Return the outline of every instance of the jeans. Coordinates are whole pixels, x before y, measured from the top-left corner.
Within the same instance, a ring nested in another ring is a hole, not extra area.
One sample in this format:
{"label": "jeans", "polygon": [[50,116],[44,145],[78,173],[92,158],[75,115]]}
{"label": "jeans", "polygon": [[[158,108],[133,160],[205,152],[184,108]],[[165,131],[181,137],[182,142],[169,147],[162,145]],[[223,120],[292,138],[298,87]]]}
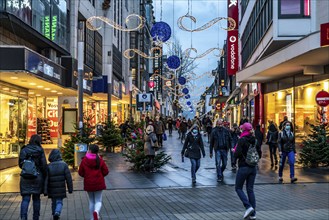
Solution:
{"label": "jeans", "polygon": [[181,142],[184,143],[186,135],[186,132],[181,132]]}
{"label": "jeans", "polygon": [[236,159],[235,159],[233,151],[230,149],[230,153],[231,163],[231,167],[235,167],[236,165]]}
{"label": "jeans", "polygon": [[172,127],[168,127],[169,133],[169,135],[172,135],[173,128]]}
{"label": "jeans", "polygon": [[227,151],[225,150],[216,150],[215,153],[216,169],[217,173],[217,177],[219,178],[223,177],[223,173],[226,168],[227,164]]}
{"label": "jeans", "polygon": [[276,155],[277,147],[278,147],[276,143],[269,143],[270,156],[271,164],[272,165],[274,165],[274,162],[277,163],[277,153]]}
{"label": "jeans", "polygon": [[[237,194],[242,202],[245,208],[247,209],[250,207],[256,208],[256,201],[254,191],[254,184],[256,176],[256,165],[255,167],[251,167],[247,166],[248,167],[239,167],[236,177],[235,186],[235,190]],[[247,197],[243,190],[243,186],[246,181],[246,187],[248,198]],[[252,215],[256,215],[256,211],[252,214]]]}
{"label": "jeans", "polygon": [[282,177],[283,173],[284,166],[286,161],[286,157],[288,157],[288,162],[290,166],[290,178],[294,178],[294,169],[295,159],[295,155],[294,151],[289,151],[291,152],[282,152],[280,160],[279,173],[279,177]]}
{"label": "jeans", "polygon": [[190,158],[191,164],[191,176],[192,180],[195,180],[196,178],[196,173],[198,170],[200,166],[200,161],[202,160],[198,159]]}
{"label": "jeans", "polygon": [[27,195],[23,195],[22,197],[21,208],[21,212],[20,214],[22,219],[27,219],[28,211],[29,204],[31,199],[31,195],[32,195],[33,205],[33,220],[38,220],[40,215],[40,194],[31,194]]}
{"label": "jeans", "polygon": [[93,192],[88,192],[89,200],[89,207],[90,215],[90,219],[93,219],[93,212],[96,211],[99,213],[102,205],[102,191],[97,191]]}
{"label": "jeans", "polygon": [[52,198],[52,215],[55,215],[53,214],[58,213],[60,215],[62,210],[63,204],[63,198]]}

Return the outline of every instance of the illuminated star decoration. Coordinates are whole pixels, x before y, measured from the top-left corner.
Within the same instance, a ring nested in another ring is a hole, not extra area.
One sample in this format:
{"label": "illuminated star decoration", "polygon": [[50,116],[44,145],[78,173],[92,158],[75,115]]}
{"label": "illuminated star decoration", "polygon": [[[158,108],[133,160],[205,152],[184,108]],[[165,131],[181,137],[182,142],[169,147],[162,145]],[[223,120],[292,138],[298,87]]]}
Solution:
{"label": "illuminated star decoration", "polygon": [[[130,59],[131,59],[137,54],[145,58],[150,59],[154,59],[158,58],[162,56],[162,49],[159,47],[153,47],[150,49],[150,55],[148,55],[141,51],[137,49],[129,49],[125,50],[123,54],[125,58]],[[155,54],[153,57],[151,54],[154,54],[155,51],[158,51],[158,54]],[[130,53],[133,52],[133,54]]]}
{"label": "illuminated star decoration", "polygon": [[182,16],[177,20],[177,24],[180,29],[185,31],[192,32],[202,31],[209,28],[218,22],[222,20],[227,20],[228,26],[227,28],[220,27],[223,29],[227,31],[231,31],[235,29],[236,25],[236,23],[233,18],[227,17],[228,18],[222,17],[218,17],[213,19],[207,23],[200,27],[195,29],[188,29],[183,26],[182,22],[184,18],[187,18],[191,20],[195,23],[196,23],[196,19],[194,16],[187,14],[183,16]]}
{"label": "illuminated star decoration", "polygon": [[158,42],[156,41],[166,42],[171,36],[171,29],[169,25],[167,23],[160,21],[161,22],[156,22],[152,27],[150,33],[154,41]]}
{"label": "illuminated star decoration", "polygon": [[131,14],[127,16],[125,23],[128,24],[130,20],[134,17],[136,17],[139,21],[137,27],[133,28],[126,28],[116,23],[108,18],[101,16],[93,16],[87,19],[86,23],[86,27],[91,30],[95,31],[101,29],[101,27],[96,27],[93,25],[92,24],[93,21],[98,20],[102,21],[109,25],[115,29],[125,32],[137,31],[138,30],[144,27],[145,23],[145,18],[137,14]]}

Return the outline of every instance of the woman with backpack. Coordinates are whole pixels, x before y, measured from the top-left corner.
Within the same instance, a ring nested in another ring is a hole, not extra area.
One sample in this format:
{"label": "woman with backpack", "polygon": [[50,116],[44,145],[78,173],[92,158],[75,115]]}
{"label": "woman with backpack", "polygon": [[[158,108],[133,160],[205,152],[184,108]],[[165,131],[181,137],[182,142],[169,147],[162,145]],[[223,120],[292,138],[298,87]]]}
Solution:
{"label": "woman with backpack", "polygon": [[[248,162],[249,157],[248,152],[250,147],[256,147],[257,152],[260,159],[261,155],[261,149],[257,143],[256,139],[253,135],[253,126],[247,122],[240,126],[242,132],[238,141],[237,146],[234,153],[235,158],[238,160],[238,166],[239,168],[236,176],[235,187],[236,192],[243,204],[246,210],[244,215],[244,219],[256,219],[256,200],[254,192],[254,184],[256,176],[257,171],[255,165],[250,165],[250,162]],[[246,195],[243,190],[243,186],[246,181],[246,186],[248,197]]]}
{"label": "woman with backpack", "polygon": [[292,131],[292,125],[290,122],[286,122],[283,126],[283,130],[279,133],[278,143],[280,159],[279,174],[279,182],[282,183],[283,181],[283,171],[286,160],[287,156],[288,157],[288,161],[290,168],[290,177],[291,183],[296,183],[297,179],[294,175],[294,168],[296,153],[295,144],[295,140],[294,135]]}
{"label": "woman with backpack", "polygon": [[266,142],[269,146],[270,153],[271,167],[272,168],[273,168],[275,164],[276,168],[277,168],[278,161],[277,156],[276,150],[277,152],[278,142],[278,130],[274,123],[275,122],[270,122],[270,124],[268,128],[267,137],[266,135],[267,142]]}
{"label": "woman with backpack", "polygon": [[99,151],[99,147],[95,144],[91,144],[88,151],[86,155],[82,160],[78,172],[80,176],[84,178],[84,190],[88,192],[89,201],[90,219],[98,220],[100,211],[102,204],[102,191],[106,189],[105,180],[104,178],[109,172],[108,168],[103,159],[98,155]]}
{"label": "woman with backpack", "polygon": [[43,192],[45,179],[47,172],[47,164],[45,155],[44,150],[41,146],[41,137],[36,134],[31,136],[28,144],[22,148],[20,152],[19,159],[19,167],[22,169],[20,181],[20,193],[22,197],[21,208],[20,215],[22,220],[27,220],[28,214],[28,209],[30,201],[32,195],[33,205],[33,220],[38,220],[40,215],[40,206],[41,208],[40,196]]}
{"label": "woman with backpack", "polygon": [[[192,184],[196,183],[196,173],[198,170],[200,166],[201,152],[204,158],[205,156],[205,152],[202,137],[199,131],[198,125],[194,125],[191,130],[188,134],[185,140],[183,148],[181,152],[181,156],[183,157],[185,156],[189,158],[191,162],[191,170]],[[185,154],[185,149],[188,153],[188,155]]]}

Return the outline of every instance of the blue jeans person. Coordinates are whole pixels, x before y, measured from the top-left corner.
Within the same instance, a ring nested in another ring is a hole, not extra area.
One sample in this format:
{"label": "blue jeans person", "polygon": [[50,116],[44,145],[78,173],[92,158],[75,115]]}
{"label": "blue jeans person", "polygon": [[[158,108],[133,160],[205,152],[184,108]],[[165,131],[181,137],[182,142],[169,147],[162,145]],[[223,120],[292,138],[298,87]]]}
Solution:
{"label": "blue jeans person", "polygon": [[227,164],[227,151],[225,150],[216,150],[215,153],[216,168],[217,172],[217,178],[221,178],[223,177],[223,173],[226,168]]}
{"label": "blue jeans person", "polygon": [[60,215],[62,210],[63,204],[63,198],[52,198],[52,215],[56,214],[55,213],[59,215]]}
{"label": "blue jeans person", "polygon": [[198,170],[200,166],[200,159],[198,159],[190,158],[191,164],[191,175],[192,181],[195,181],[196,179],[196,173]]}
{"label": "blue jeans person", "polygon": [[21,207],[21,211],[20,216],[21,214],[21,219],[27,219],[28,211],[29,204],[31,199],[31,195],[32,195],[33,205],[33,220],[38,220],[40,215],[40,194],[29,194],[27,195],[23,195],[22,198]]}
{"label": "blue jeans person", "polygon": [[282,152],[282,154],[280,160],[279,173],[279,177],[282,177],[283,173],[284,166],[286,161],[287,156],[288,158],[288,162],[290,166],[290,178],[294,178],[294,169],[295,159],[295,155],[294,151],[289,151],[291,152]]}
{"label": "blue jeans person", "polygon": [[[250,207],[256,208],[256,201],[254,191],[254,186],[257,170],[256,172],[256,167],[252,167],[246,166],[248,167],[239,167],[236,177],[235,186],[235,190],[237,194],[242,202],[245,208],[247,209]],[[248,198],[247,197],[243,190],[243,186],[246,181],[246,187]],[[256,211],[252,214],[252,215],[256,215]]]}

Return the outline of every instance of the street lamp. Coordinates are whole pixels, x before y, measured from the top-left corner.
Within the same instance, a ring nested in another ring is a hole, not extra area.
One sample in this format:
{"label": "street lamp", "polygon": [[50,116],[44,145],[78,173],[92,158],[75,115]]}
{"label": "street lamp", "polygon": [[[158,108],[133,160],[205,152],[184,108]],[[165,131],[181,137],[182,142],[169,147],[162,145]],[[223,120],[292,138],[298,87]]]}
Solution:
{"label": "street lamp", "polygon": [[83,133],[83,86],[84,58],[84,22],[82,21],[80,21],[78,27],[78,46],[77,50],[78,66],[78,108],[79,126],[80,134],[82,137]]}

